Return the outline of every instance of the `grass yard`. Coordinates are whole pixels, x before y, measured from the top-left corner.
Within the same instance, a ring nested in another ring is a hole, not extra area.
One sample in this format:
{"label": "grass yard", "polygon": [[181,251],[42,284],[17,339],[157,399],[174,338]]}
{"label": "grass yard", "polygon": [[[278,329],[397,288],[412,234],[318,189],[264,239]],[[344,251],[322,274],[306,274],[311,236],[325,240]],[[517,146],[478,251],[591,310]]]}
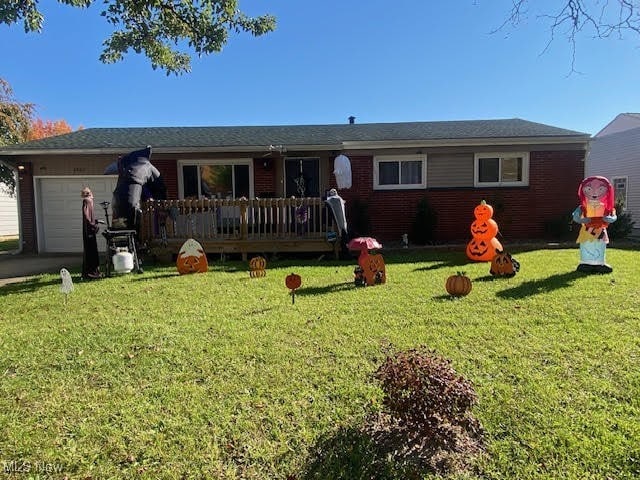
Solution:
{"label": "grass yard", "polygon": [[[488,263],[468,264],[463,252],[400,252],[386,255],[388,284],[358,289],[353,286],[354,262],[270,261],[265,278],[250,279],[244,262],[212,262],[209,273],[179,277],[172,267],[147,268],[145,272],[76,285],[65,304],[57,275],[44,275],[28,282],[0,287],[0,459],[9,478],[130,479],[218,478],[223,479],[402,479],[401,471],[384,458],[372,458],[372,448],[359,431],[365,416],[381,408],[381,391],[371,378],[390,343],[399,350],[425,345],[452,360],[455,369],[474,383],[480,401],[473,411],[486,430],[488,453],[467,478],[500,479],[629,479],[640,477],[640,251],[610,248],[606,254],[614,273],[590,276],[574,272],[580,255],[576,249],[538,250],[514,254],[522,271],[512,279],[492,279]],[[445,294],[445,279],[461,269],[474,281],[470,295],[456,301]],[[284,284],[284,277],[295,270],[304,281],[293,305]],[[30,477],[19,471],[21,465],[30,466]]]}
{"label": "grass yard", "polygon": [[19,247],[19,238],[16,236],[4,237],[0,236],[0,252],[11,251],[17,250]]}

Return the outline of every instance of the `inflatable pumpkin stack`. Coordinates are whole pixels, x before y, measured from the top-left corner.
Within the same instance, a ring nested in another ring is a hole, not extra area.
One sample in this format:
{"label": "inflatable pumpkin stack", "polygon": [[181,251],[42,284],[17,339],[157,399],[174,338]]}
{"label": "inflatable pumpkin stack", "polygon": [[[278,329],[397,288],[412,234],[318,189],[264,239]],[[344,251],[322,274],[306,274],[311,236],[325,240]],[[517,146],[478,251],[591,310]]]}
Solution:
{"label": "inflatable pumpkin stack", "polygon": [[473,239],[468,243],[466,250],[467,257],[474,261],[491,261],[498,251],[503,249],[501,243],[497,240],[496,236],[498,232],[498,224],[492,219],[493,213],[493,207],[482,200],[482,202],[474,208],[474,213],[475,219],[472,223],[470,228]]}

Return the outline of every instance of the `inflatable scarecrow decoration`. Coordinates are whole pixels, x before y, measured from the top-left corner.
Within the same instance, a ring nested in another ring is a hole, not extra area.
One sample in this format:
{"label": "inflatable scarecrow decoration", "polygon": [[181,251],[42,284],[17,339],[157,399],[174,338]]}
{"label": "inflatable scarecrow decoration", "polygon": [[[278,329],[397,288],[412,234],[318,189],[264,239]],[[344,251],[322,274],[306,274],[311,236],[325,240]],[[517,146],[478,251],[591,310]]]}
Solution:
{"label": "inflatable scarecrow decoration", "polygon": [[575,222],[581,224],[579,234],[576,241],[580,246],[580,263],[576,270],[587,273],[612,273],[612,267],[605,263],[606,246],[609,241],[607,230],[607,226],[617,220],[614,204],[614,188],[607,178],[600,176],[590,176],[583,180],[578,189],[580,204],[573,212],[572,217]]}

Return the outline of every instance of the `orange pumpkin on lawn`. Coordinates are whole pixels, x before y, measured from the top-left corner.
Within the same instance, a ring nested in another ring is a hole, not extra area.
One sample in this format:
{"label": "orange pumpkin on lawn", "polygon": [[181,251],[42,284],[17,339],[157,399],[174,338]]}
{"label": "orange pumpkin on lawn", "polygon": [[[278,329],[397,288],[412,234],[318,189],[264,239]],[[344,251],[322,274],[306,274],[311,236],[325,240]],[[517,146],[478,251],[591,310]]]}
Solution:
{"label": "orange pumpkin on lawn", "polygon": [[456,297],[466,296],[472,289],[472,284],[470,278],[465,275],[464,272],[457,272],[456,274],[451,276],[447,278],[445,286],[446,289],[449,294]]}

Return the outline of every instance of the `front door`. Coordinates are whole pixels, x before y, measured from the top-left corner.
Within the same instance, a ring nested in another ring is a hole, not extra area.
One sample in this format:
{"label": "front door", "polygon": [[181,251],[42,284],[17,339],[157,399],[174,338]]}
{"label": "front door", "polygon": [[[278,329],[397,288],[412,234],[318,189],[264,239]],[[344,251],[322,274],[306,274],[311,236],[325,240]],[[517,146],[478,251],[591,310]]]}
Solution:
{"label": "front door", "polygon": [[286,158],[284,171],[285,175],[285,197],[320,197],[319,172],[319,158]]}

